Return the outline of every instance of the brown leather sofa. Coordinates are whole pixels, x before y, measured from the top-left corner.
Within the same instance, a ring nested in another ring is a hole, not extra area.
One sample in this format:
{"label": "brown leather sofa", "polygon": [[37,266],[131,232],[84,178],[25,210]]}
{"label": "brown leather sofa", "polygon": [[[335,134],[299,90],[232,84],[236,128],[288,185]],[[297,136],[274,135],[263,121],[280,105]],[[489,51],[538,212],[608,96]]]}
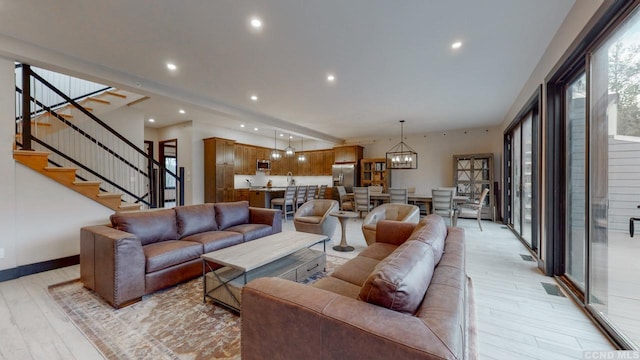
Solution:
{"label": "brown leather sofa", "polygon": [[262,278],[252,281],[242,289],[242,360],[263,359],[267,353],[269,358],[284,359],[467,359],[476,357],[469,349],[474,340],[469,315],[470,282],[465,273],[464,230],[446,226],[439,215],[429,215],[416,224],[385,220],[378,222],[376,242],[369,246],[356,257],[338,268],[330,275],[309,286],[277,278]]}
{"label": "brown leather sofa", "polygon": [[80,260],[81,280],[86,287],[95,291],[114,307],[118,308],[140,300],[142,296],[195,277],[202,275],[202,254],[280,232],[282,228],[280,211],[276,210],[249,207],[248,201],[193,205],[164,209],[123,212],[117,212],[110,217],[111,225],[90,226],[81,228]]}

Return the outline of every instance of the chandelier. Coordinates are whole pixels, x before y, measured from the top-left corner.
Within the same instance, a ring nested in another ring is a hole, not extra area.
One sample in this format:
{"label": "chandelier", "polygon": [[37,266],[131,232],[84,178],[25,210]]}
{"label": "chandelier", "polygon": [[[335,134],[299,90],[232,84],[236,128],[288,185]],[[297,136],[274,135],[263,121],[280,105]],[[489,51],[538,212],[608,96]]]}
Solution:
{"label": "chandelier", "polygon": [[306,157],[304,153],[303,140],[302,136],[301,138],[301,151],[298,157],[298,162],[304,162],[306,161]]}
{"label": "chandelier", "polygon": [[393,169],[417,169],[417,153],[411,147],[404,143],[404,137],[403,132],[404,120],[400,120],[401,128],[401,141],[396,145],[386,152],[386,156],[388,168]]}
{"label": "chandelier", "polygon": [[295,148],[291,147],[291,136],[289,133],[289,144],[287,148],[285,148],[285,156],[289,158],[294,156],[295,154]]}
{"label": "chandelier", "polygon": [[273,161],[277,161],[281,159],[281,154],[277,149],[277,145],[276,138],[277,130],[274,130],[274,147],[271,153],[271,158]]}

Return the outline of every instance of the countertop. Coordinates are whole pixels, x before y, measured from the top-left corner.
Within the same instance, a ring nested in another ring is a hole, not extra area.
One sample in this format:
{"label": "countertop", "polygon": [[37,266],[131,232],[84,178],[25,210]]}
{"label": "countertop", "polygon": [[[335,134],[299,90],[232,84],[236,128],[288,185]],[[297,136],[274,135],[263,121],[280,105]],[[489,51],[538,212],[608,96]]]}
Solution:
{"label": "countertop", "polygon": [[286,189],[286,187],[277,187],[273,186],[275,187],[252,187],[248,189],[251,191],[260,191],[269,192],[278,191],[282,191]]}

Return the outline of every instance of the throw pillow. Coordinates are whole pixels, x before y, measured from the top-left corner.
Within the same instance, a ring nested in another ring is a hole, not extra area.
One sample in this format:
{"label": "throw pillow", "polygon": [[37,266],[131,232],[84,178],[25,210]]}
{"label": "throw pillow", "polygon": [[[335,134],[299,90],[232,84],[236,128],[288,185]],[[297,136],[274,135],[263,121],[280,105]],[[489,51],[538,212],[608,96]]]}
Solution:
{"label": "throw pillow", "polygon": [[378,264],[362,286],[359,296],[361,300],[397,311],[407,313],[414,314],[422,302],[433,275],[435,265],[432,247],[420,241],[407,241]]}

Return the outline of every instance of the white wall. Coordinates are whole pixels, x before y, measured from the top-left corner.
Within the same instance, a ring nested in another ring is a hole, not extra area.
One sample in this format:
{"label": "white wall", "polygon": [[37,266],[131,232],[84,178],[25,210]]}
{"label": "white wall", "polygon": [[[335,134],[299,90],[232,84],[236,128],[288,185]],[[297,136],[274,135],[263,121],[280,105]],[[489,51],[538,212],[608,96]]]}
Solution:
{"label": "white wall", "polygon": [[16,187],[15,168],[12,151],[13,149],[15,129],[15,107],[14,72],[14,63],[0,58],[0,84],[4,84],[0,87],[0,169],[2,169],[2,174],[0,177],[0,226],[3,234],[0,238],[0,247],[4,252],[4,258],[0,258],[0,270],[12,268],[16,267],[16,241],[15,236],[17,228],[15,218],[15,203],[16,199],[15,192]]}
{"label": "white wall", "polygon": [[[540,85],[544,83],[545,78],[561,58],[600,7],[606,1],[602,0],[591,0],[589,1],[576,1],[574,5],[550,43],[540,60],[508,112],[503,120],[502,127],[503,131],[507,127],[526,103],[529,98]],[[543,95],[546,90],[543,86]]]}
{"label": "white wall", "polygon": [[144,127],[144,114],[140,111],[134,108],[125,106],[115,110],[99,116],[99,118],[138,147],[144,149],[145,132]]}
{"label": "white wall", "polygon": [[[90,225],[107,223],[113,211],[14,161],[12,153],[15,129],[14,120],[15,114],[14,61],[0,59],[0,166],[2,173],[0,184],[0,224],[3,234],[0,238],[0,248],[4,249],[5,256],[0,261],[0,270],[11,269],[21,266],[75,255],[79,254],[80,227]],[[124,130],[123,134],[136,144],[143,145],[143,121],[137,121],[134,109],[124,109],[104,119],[118,130]]]}
{"label": "white wall", "polygon": [[[178,149],[178,154],[177,159],[178,167],[185,167],[184,199],[184,203],[187,204],[201,203],[204,201],[194,201],[194,193],[195,187],[193,180],[194,166],[193,141],[193,125],[191,121],[187,121],[182,123],[158,129],[158,141],[173,139],[177,139]],[[203,168],[198,171],[203,173]]]}
{"label": "white wall", "polygon": [[[494,181],[500,181],[500,166],[502,151],[502,133],[498,127],[461,130],[433,132],[422,135],[406,135],[404,142],[415,150],[418,154],[418,168],[414,170],[392,170],[391,187],[415,187],[417,193],[430,193],[431,189],[442,186],[451,186],[453,182],[453,155],[484,153],[493,153],[495,170]],[[364,158],[384,158],[387,151],[401,141],[399,136],[392,136],[388,138],[376,139],[370,144],[364,144]]]}

